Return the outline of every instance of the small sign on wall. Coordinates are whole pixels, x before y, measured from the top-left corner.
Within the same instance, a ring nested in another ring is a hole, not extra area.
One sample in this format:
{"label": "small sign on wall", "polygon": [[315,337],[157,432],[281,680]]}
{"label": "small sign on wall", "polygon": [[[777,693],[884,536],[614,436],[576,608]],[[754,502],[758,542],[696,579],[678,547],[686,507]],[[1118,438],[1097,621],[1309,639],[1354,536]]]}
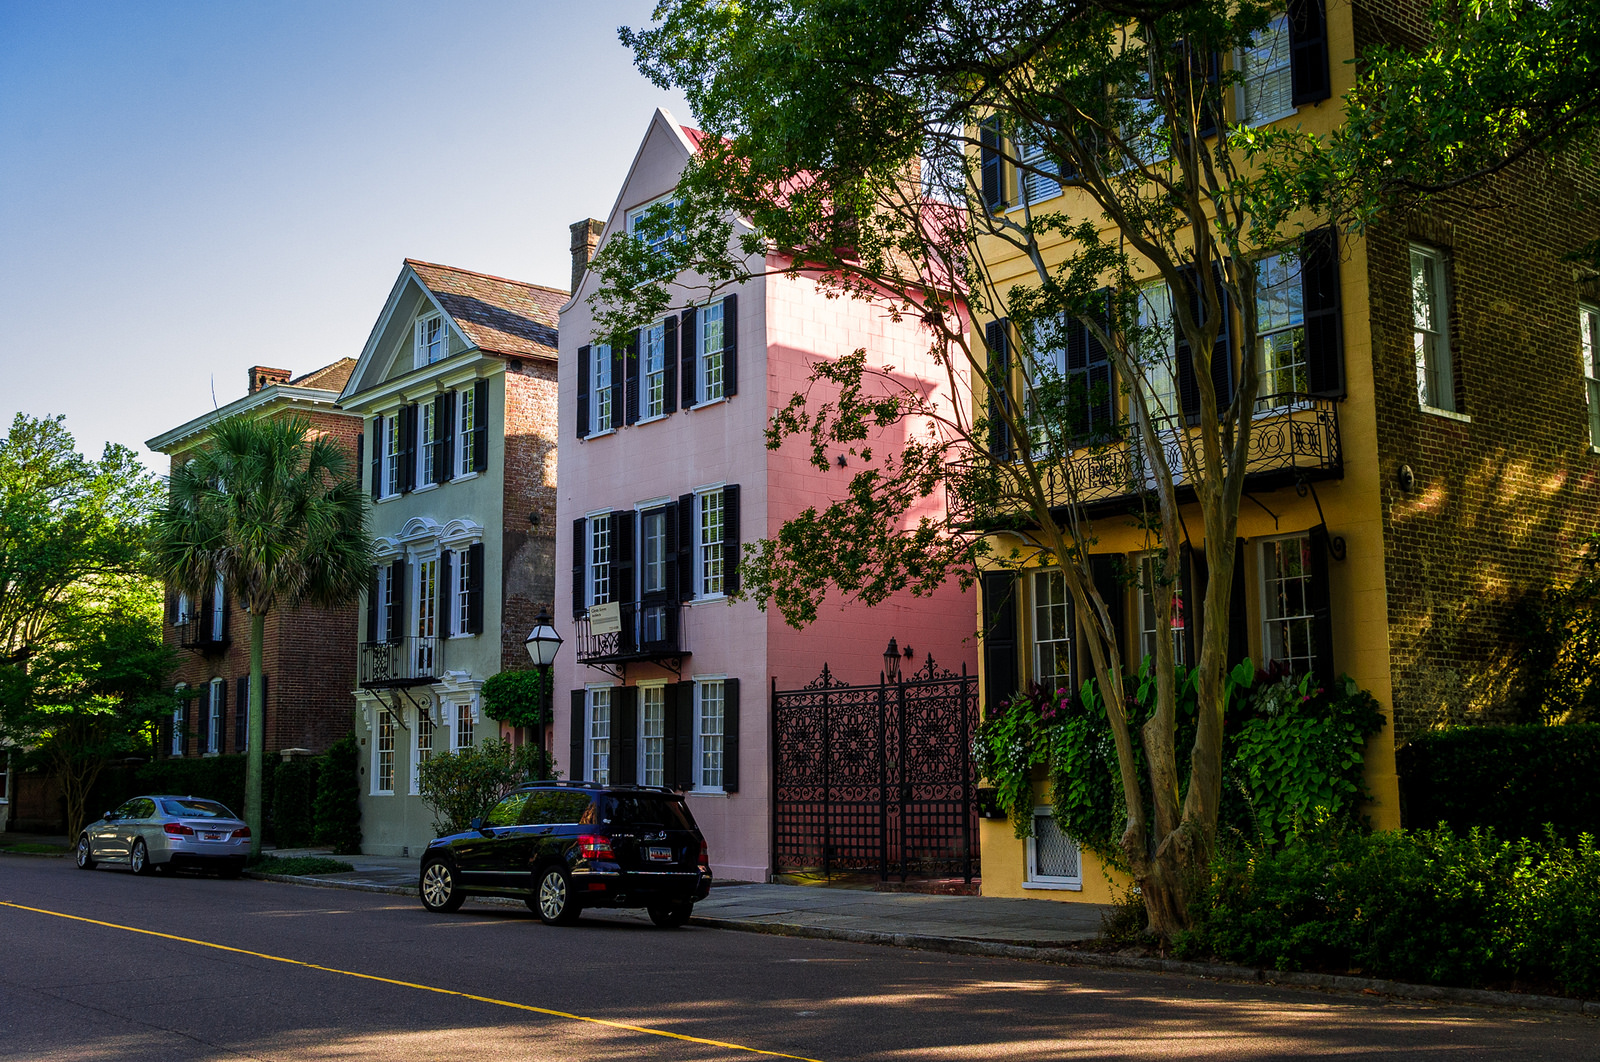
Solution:
{"label": "small sign on wall", "polygon": [[588,613],[591,635],[616,634],[621,633],[621,614],[619,601],[589,606]]}

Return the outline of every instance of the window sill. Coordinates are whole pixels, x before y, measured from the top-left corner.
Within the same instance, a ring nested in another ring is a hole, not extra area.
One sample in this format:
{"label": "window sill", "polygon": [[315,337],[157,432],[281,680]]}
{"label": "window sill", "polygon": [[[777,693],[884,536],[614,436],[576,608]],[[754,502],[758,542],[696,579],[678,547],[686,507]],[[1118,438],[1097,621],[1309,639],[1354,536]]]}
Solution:
{"label": "window sill", "polygon": [[718,593],[699,596],[681,602],[682,605],[689,606],[704,604],[723,602],[729,600],[727,594],[723,593]]}
{"label": "window sill", "polygon": [[1471,423],[1471,417],[1468,415],[1423,404],[1419,404],[1420,410],[1425,413],[1462,423]]}
{"label": "window sill", "polygon": [[413,488],[409,493],[414,494],[420,494],[435,490],[441,485],[437,483],[431,483]]}
{"label": "window sill", "polygon": [[370,796],[380,797],[391,797],[395,795],[394,790],[374,790],[369,793]]}
{"label": "window sill", "polygon": [[454,476],[449,482],[458,483],[472,480],[479,477],[482,473],[475,471],[468,471],[470,472],[460,473]]}
{"label": "window sill", "polygon": [[579,441],[590,441],[608,436],[615,435],[617,430],[616,428],[609,428],[601,431],[594,432],[582,437]]}
{"label": "window sill", "polygon": [[477,633],[452,633],[445,636],[447,641],[464,640],[478,637]]}
{"label": "window sill", "polygon": [[730,795],[724,790],[719,788],[715,789],[707,789],[695,788],[687,792],[685,795],[701,797],[716,797],[725,798]]}
{"label": "window sill", "polygon": [[1294,117],[1298,112],[1298,107],[1292,107],[1284,111],[1259,118],[1243,124],[1250,128],[1259,128],[1270,125],[1288,118]]}
{"label": "window sill", "polygon": [[374,504],[381,504],[397,500],[404,496],[397,493],[395,494],[386,494],[374,500]]}
{"label": "window sill", "polygon": [[668,419],[671,414],[667,413],[662,413],[640,418],[631,426],[640,426]]}
{"label": "window sill", "polygon": [[712,407],[717,405],[726,403],[731,396],[722,396],[717,398],[700,401],[689,407],[684,407],[685,412],[693,412]]}
{"label": "window sill", "polygon": [[1052,881],[1027,881],[1022,884],[1023,890],[1058,891],[1067,891],[1082,892],[1082,881],[1075,883],[1063,880],[1058,882]]}

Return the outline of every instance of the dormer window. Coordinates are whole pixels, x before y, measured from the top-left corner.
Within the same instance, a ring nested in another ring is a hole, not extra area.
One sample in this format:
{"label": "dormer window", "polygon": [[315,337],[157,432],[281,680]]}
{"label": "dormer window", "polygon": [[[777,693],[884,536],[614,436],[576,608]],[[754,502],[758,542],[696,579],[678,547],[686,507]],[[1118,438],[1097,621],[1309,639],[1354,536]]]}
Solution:
{"label": "dormer window", "polygon": [[419,367],[436,362],[445,357],[448,347],[447,332],[442,315],[436,313],[418,319],[415,324],[415,366]]}

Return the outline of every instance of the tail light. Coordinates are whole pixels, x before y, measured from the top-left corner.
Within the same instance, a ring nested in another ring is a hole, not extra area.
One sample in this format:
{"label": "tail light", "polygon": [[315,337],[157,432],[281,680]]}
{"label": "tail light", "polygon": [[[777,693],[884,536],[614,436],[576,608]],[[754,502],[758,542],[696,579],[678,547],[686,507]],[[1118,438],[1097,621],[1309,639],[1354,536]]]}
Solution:
{"label": "tail light", "polygon": [[233,831],[231,838],[237,840],[251,838],[251,831],[247,825]]}
{"label": "tail light", "polygon": [[615,860],[615,855],[608,839],[598,835],[584,834],[577,838],[578,849],[581,857],[585,859],[596,860]]}
{"label": "tail light", "polygon": [[191,827],[186,824],[178,822],[171,822],[163,824],[163,830],[165,834],[175,837],[184,836],[193,836],[195,832]]}
{"label": "tail light", "polygon": [[700,868],[709,870],[709,859],[708,848],[706,842],[702,840],[699,847],[698,861]]}

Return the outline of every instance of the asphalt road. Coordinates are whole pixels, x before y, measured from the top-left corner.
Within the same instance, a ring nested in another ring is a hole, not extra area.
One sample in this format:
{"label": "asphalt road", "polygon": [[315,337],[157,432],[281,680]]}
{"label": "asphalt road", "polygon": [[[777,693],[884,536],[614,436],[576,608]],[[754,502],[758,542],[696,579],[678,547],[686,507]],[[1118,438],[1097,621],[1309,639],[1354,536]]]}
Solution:
{"label": "asphalt road", "polygon": [[1600,1058],[1600,1023],[1590,1019],[1363,999],[1299,991],[695,928],[662,931],[631,915],[587,915],[576,928],[547,928],[523,909],[470,903],[458,914],[441,917],[398,897],[243,880],[135,877],[122,870],[79,871],[68,861],[0,856],[0,1060],[194,1059],[357,1060],[373,1059],[690,1060],[937,1060],[1145,1058],[1262,1059],[1343,1056],[1473,1059]]}

